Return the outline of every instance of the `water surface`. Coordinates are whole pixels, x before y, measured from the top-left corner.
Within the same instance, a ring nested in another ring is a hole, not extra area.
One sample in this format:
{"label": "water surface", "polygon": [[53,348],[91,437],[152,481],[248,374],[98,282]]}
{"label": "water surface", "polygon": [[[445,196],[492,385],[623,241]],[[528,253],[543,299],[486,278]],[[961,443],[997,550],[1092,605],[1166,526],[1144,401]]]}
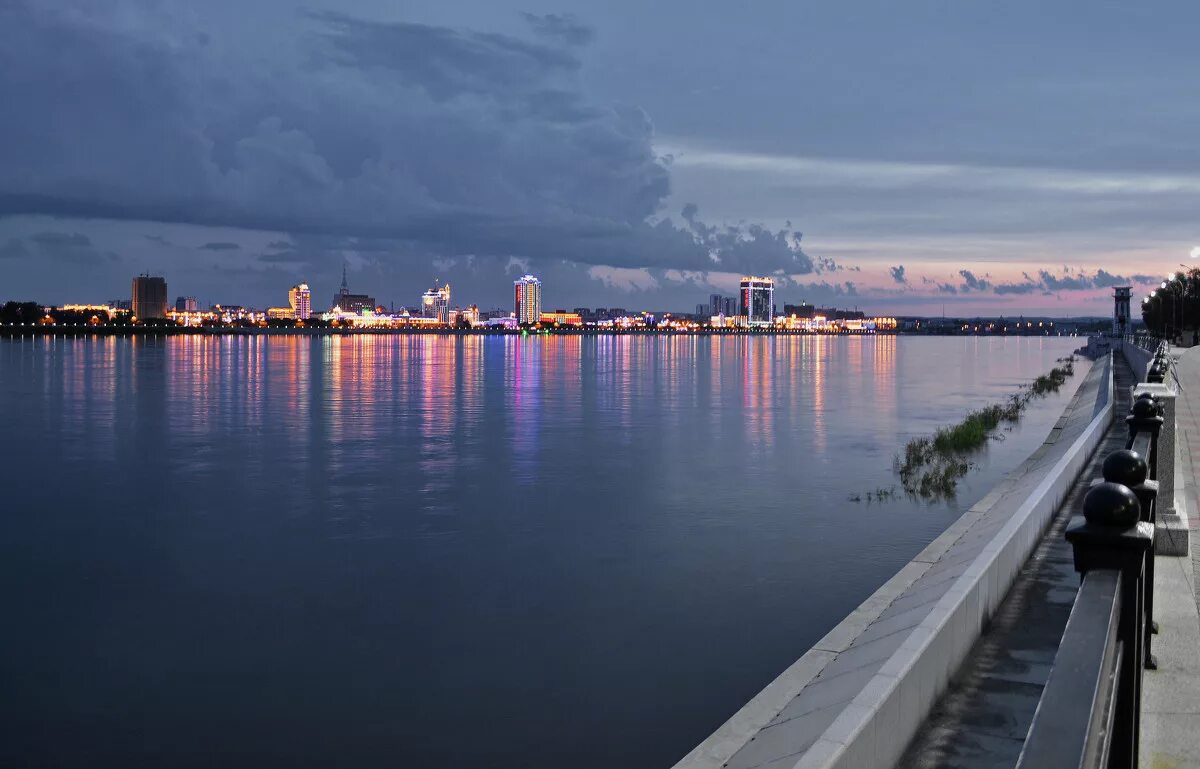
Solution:
{"label": "water surface", "polygon": [[989,446],[954,503],[851,503],[849,495],[896,484],[890,458],[906,439],[958,419],[966,409],[1001,399],[1075,347],[1078,340],[898,337],[467,337],[421,336],[30,339],[0,342],[0,489],[0,592],[6,616],[0,640],[0,765],[83,767],[563,767],[604,769],[670,766],[820,637],[1042,441],[1068,395],[1034,402],[1021,426]]}

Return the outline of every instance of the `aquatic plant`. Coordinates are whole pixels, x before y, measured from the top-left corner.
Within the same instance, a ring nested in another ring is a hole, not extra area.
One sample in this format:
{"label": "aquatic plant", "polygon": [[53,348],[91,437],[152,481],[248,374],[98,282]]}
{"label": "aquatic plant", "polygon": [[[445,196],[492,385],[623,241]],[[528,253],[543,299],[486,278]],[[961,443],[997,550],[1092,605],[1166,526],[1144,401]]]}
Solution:
{"label": "aquatic plant", "polygon": [[1059,364],[1001,403],[993,404],[969,412],[956,424],[940,428],[933,435],[911,439],[894,458],[893,465],[905,492],[922,500],[951,499],[955,496],[958,482],[974,465],[965,458],[982,448],[989,440],[1004,439],[996,431],[1002,424],[1018,422],[1029,401],[1058,391],[1068,378],[1074,374],[1074,355],[1056,360]]}

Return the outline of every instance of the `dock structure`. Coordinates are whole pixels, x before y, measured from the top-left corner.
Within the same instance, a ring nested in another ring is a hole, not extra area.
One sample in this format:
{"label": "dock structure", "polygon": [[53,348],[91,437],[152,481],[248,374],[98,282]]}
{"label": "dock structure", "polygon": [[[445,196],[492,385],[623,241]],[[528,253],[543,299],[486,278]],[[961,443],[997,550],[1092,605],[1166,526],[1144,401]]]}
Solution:
{"label": "dock structure", "polygon": [[783,673],[675,765],[675,769],[931,769],[935,767],[1200,767],[1200,599],[1194,577],[1200,567],[1200,551],[1191,535],[1198,503],[1193,451],[1200,463],[1200,353],[1172,350],[1160,341],[1113,337],[1088,343],[1099,355],[1046,440],[1028,459]]}

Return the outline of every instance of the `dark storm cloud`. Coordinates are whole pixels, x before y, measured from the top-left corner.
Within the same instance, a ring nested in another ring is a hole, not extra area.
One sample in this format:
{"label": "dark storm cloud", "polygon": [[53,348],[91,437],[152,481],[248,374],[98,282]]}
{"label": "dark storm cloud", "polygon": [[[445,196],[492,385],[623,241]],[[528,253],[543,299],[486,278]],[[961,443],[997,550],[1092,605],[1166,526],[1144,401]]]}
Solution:
{"label": "dark storm cloud", "polygon": [[80,233],[41,232],[30,236],[30,241],[40,245],[54,247],[85,247],[91,245],[91,239]]}
{"label": "dark storm cloud", "polygon": [[559,41],[572,46],[581,46],[586,45],[595,39],[595,30],[581,22],[571,14],[558,15],[553,13],[542,15],[527,13],[521,13],[523,17],[537,35],[547,39]]}
{"label": "dark storm cloud", "polygon": [[493,96],[502,93],[524,93],[531,83],[544,82],[548,74],[568,73],[580,69],[580,62],[575,55],[557,46],[538,44],[499,34],[466,32],[449,28],[402,22],[375,22],[334,12],[313,12],[310,17],[324,25],[323,35],[330,45],[330,55],[340,63],[351,67],[387,69],[440,101],[466,94]]}
{"label": "dark storm cloud", "polygon": [[241,246],[239,244],[230,242],[209,242],[201,245],[198,248],[202,250],[213,251],[227,251],[240,250]]}
{"label": "dark storm cloud", "polygon": [[24,239],[10,238],[0,249],[0,259],[21,259],[30,258],[47,262],[63,262],[78,265],[97,265],[121,261],[115,252],[95,248],[90,238],[79,233],[40,232],[31,235]]}
{"label": "dark storm cloud", "polygon": [[889,272],[894,282],[898,284],[907,284],[907,279],[905,273],[905,267],[901,265],[889,267]]}
{"label": "dark storm cloud", "polygon": [[160,30],[142,5],[118,0],[103,7],[77,0],[54,7],[12,0],[0,4],[0,103],[22,120],[0,121],[0,213],[156,221],[389,241],[424,260],[469,255],[569,260],[589,265],[802,274],[816,269],[790,227],[776,230],[753,224],[711,227],[693,218],[680,227],[661,214],[671,186],[666,165],[653,149],[654,128],[647,114],[635,106],[596,103],[580,87],[577,47],[591,38],[588,29],[566,16],[527,17],[536,39],[403,22],[378,22],[327,11],[297,16],[271,49],[269,66],[238,68],[241,57],[220,55],[222,39],[204,29]]}
{"label": "dark storm cloud", "polygon": [[9,238],[0,249],[0,259],[23,259],[29,256],[29,250],[21,239],[13,238]]}

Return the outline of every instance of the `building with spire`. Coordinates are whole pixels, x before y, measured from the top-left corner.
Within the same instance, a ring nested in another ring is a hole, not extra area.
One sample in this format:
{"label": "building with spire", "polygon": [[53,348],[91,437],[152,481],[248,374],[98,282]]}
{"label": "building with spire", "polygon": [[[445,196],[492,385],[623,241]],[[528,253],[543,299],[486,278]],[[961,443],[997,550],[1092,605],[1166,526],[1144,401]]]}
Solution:
{"label": "building with spire", "polygon": [[375,298],[364,294],[351,294],[348,287],[346,266],[344,262],[341,288],[334,298],[333,307],[344,312],[358,314],[365,310],[374,310],[376,306]]}

